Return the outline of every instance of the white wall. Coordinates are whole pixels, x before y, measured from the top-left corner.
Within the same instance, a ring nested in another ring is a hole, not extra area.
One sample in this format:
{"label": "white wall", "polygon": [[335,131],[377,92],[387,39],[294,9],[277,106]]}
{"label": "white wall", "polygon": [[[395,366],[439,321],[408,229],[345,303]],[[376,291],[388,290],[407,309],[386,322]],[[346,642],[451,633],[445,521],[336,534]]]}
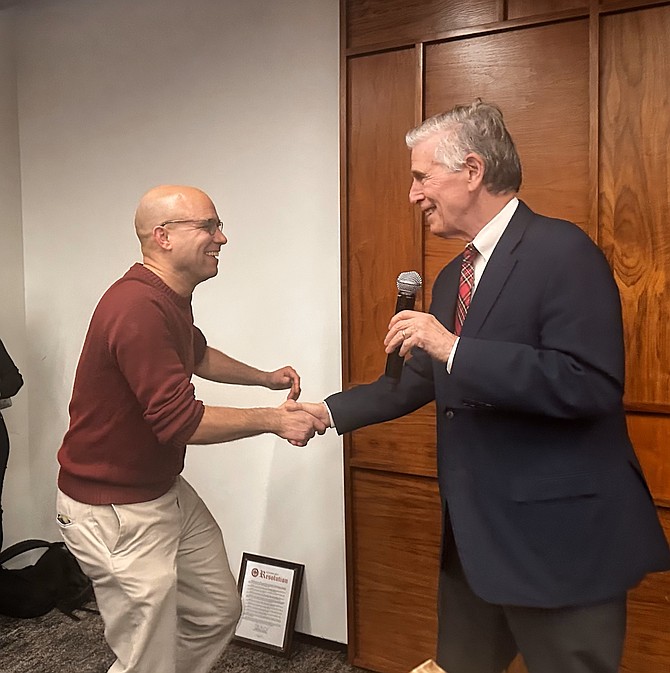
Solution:
{"label": "white wall", "polygon": [[[25,374],[27,355],[25,336],[24,271],[21,217],[20,159],[18,129],[16,73],[13,24],[5,13],[0,12],[0,337],[17,366]],[[29,476],[31,461],[28,438],[28,393],[27,386],[13,399],[13,406],[2,413],[10,436],[10,459],[3,492],[5,544],[9,544],[22,536],[23,522],[32,518],[33,511],[29,485]]]}
{"label": "white wall", "polygon": [[[44,0],[12,12],[17,21],[18,99],[25,275],[32,493],[37,505],[31,529],[23,522],[20,538],[36,535],[58,536],[53,521],[57,450],[68,422],[67,409],[76,363],[90,315],[101,293],[139,257],[131,220],[137,200],[146,189],[163,182],[193,184],[207,191],[218,206],[230,242],[221,252],[219,276],[196,288],[193,313],[211,343],[231,355],[267,370],[292,363],[303,376],[303,399],[317,400],[340,387],[340,345],[338,193],[338,0],[118,0],[98,3],[87,0]],[[342,465],[341,441],[332,431],[300,450],[271,435],[214,447],[190,447],[185,473],[203,496],[223,528],[233,572],[237,572],[243,550],[306,564],[306,572],[297,630],[342,642],[346,640]],[[196,382],[198,394],[206,403],[243,406],[280,404],[284,393]]]}

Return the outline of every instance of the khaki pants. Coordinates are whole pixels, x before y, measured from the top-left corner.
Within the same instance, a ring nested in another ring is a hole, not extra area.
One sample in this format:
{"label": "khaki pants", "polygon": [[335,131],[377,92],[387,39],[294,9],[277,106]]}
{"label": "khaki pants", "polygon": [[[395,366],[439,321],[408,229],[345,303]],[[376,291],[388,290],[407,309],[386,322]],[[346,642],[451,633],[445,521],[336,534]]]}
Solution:
{"label": "khaki pants", "polygon": [[128,505],[89,505],[78,502],[59,491],[57,497],[58,521],[64,541],[93,583],[98,606],[105,625],[105,637],[116,658],[108,673],[205,673],[210,670],[234,634],[241,608],[235,580],[231,573],[220,529],[201,499],[185,479],[179,476],[170,491],[154,501]]}

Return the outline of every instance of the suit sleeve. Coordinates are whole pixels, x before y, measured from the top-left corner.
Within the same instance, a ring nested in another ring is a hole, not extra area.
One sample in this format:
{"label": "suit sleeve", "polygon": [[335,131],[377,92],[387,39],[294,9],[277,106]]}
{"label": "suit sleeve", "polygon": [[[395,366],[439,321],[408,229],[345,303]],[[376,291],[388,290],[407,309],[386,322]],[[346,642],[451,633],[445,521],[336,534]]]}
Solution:
{"label": "suit sleeve", "polygon": [[461,337],[451,373],[451,382],[466,406],[504,410],[562,418],[590,417],[621,411],[624,377],[624,355],[620,297],[610,269],[600,250],[580,231],[568,240],[558,253],[541,257],[535,273],[536,287],[527,289],[529,301],[519,298],[514,309],[509,296],[505,307],[533,338],[512,340]]}
{"label": "suit sleeve", "polygon": [[330,396],[326,400],[338,433],[342,434],[365,426],[383,422],[411,413],[434,399],[435,395],[431,359],[422,351],[416,351],[412,358],[406,361],[400,381],[396,382],[392,379],[384,375],[372,383],[356,387]]}

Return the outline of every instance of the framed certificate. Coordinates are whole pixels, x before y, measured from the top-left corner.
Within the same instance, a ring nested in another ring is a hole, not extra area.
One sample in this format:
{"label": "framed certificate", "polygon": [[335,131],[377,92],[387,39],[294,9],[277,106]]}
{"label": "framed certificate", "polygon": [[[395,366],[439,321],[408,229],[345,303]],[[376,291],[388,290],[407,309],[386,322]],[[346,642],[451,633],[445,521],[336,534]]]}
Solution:
{"label": "framed certificate", "polygon": [[244,552],[242,559],[238,582],[242,603],[242,613],[235,632],[235,639],[244,643],[272,651],[283,656],[290,656],[294,628],[304,569],[304,565],[257,555]]}

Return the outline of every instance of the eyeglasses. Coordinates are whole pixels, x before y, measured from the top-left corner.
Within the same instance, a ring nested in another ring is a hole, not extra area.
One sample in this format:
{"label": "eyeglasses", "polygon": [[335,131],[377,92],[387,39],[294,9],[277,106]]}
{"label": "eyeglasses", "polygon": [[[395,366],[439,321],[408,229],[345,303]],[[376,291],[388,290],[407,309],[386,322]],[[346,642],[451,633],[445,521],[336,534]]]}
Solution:
{"label": "eyeglasses", "polygon": [[175,219],[173,220],[168,220],[163,222],[157,226],[165,227],[166,225],[180,223],[193,223],[197,229],[203,229],[212,237],[216,235],[217,230],[222,232],[224,224],[221,220],[213,219],[194,220],[188,219]]}

